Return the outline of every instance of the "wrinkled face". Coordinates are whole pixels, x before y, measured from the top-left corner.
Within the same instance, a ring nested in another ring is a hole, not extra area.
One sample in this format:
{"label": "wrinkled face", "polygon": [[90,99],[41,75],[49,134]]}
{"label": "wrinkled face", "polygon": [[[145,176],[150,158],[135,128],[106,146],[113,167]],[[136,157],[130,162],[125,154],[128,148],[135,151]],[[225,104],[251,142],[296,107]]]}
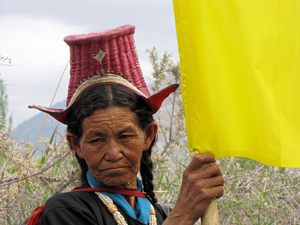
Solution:
{"label": "wrinkled face", "polygon": [[[144,131],[142,130],[137,121],[136,114],[129,109],[124,107],[115,106],[105,109],[96,111],[90,116],[84,119],[82,124],[83,134],[78,144],[73,138],[72,134],[68,133],[67,138],[80,158],[85,159],[91,173],[95,180],[110,186],[124,186],[124,187],[136,184],[136,179],[140,166],[140,161],[142,156],[142,152],[148,149],[155,135],[157,128],[156,122],[150,126],[150,130]],[[153,136],[151,130],[156,130]],[[154,125],[156,127],[152,129]]]}

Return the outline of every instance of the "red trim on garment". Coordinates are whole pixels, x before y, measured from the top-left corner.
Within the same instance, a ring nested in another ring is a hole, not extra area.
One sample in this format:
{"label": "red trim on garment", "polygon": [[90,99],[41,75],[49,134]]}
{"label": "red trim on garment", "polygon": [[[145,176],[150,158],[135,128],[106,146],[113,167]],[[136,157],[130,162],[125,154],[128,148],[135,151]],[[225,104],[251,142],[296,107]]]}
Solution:
{"label": "red trim on garment", "polygon": [[100,187],[96,188],[92,188],[78,189],[72,190],[72,192],[86,191],[91,192],[93,191],[98,192],[102,192],[117,193],[123,195],[133,196],[137,197],[141,197],[146,198],[146,196],[143,192],[139,191],[129,190],[117,189],[111,188]]}
{"label": "red trim on garment", "polygon": [[[146,196],[143,192],[139,191],[129,190],[117,189],[101,187],[97,187],[99,188],[89,188],[77,189],[70,191],[73,192],[81,192],[85,191],[90,192],[103,192],[116,193],[124,195],[147,198],[146,197]],[[44,204],[36,208],[31,216],[28,221],[27,225],[38,225],[40,222],[44,208],[46,203],[44,203]]]}

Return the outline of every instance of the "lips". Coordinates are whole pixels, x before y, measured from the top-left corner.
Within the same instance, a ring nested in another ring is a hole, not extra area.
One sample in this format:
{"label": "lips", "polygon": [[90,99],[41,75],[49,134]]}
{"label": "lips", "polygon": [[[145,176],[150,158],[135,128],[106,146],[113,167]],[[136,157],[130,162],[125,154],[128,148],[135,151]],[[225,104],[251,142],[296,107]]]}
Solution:
{"label": "lips", "polygon": [[100,170],[100,172],[109,171],[118,171],[123,170],[127,167],[124,166],[120,166],[122,167],[115,167],[107,168]]}

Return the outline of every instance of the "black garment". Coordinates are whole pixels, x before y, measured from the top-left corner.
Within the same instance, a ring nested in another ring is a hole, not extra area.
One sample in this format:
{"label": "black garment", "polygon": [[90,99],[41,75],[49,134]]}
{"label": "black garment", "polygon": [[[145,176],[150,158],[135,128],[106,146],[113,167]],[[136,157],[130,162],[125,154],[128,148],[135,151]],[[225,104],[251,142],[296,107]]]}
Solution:
{"label": "black garment", "polygon": [[[114,219],[112,215],[104,204],[94,192],[67,192],[69,193],[64,193],[51,197],[46,203],[42,216],[41,220],[40,225],[112,225],[117,224]],[[120,207],[115,203],[119,211],[124,217],[128,225],[143,225],[145,224],[131,217]],[[154,206],[156,212],[157,224],[160,225],[163,223],[167,216],[158,204]],[[88,188],[90,187],[87,183],[78,188]]]}

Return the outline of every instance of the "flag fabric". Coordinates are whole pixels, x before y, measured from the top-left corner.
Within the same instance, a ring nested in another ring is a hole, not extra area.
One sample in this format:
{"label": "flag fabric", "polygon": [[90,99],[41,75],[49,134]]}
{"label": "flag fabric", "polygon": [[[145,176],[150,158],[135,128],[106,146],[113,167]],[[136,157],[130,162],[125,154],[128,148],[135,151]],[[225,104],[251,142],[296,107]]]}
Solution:
{"label": "flag fabric", "polygon": [[182,86],[183,104],[186,121],[189,149],[196,152],[211,152],[217,157],[245,157],[253,159],[267,165],[285,167],[300,167],[300,0],[173,0],[180,59]]}

